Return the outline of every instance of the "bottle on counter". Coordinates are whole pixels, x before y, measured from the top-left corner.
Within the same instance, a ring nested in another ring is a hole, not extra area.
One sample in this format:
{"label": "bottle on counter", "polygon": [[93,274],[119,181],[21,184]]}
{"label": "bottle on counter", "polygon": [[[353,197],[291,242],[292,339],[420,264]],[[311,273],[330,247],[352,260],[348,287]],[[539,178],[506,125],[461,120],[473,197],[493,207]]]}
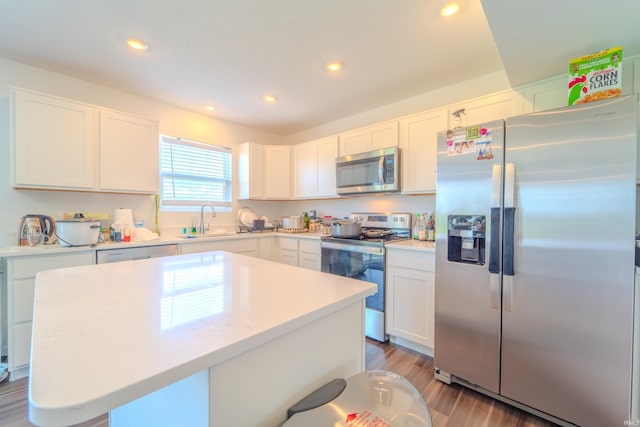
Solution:
{"label": "bottle on counter", "polygon": [[412,237],[414,240],[418,240],[419,238],[419,229],[420,215],[418,212],[416,215],[412,232]]}
{"label": "bottle on counter", "polygon": [[304,227],[305,229],[309,229],[310,218],[308,214],[308,212],[304,212],[303,219],[304,223]]}
{"label": "bottle on counter", "polygon": [[428,214],[427,225],[427,240],[430,241],[434,241],[435,239],[435,222],[434,213],[432,212]]}
{"label": "bottle on counter", "polygon": [[425,213],[419,216],[418,229],[418,240],[425,241],[427,240],[427,225]]}

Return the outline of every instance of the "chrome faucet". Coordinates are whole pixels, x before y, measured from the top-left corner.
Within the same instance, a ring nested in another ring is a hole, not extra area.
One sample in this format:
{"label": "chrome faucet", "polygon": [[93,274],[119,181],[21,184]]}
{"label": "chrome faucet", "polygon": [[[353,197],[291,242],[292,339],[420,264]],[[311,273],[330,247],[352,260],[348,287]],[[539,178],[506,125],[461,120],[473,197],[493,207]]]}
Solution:
{"label": "chrome faucet", "polygon": [[212,217],[216,218],[216,212],[214,206],[210,203],[204,203],[201,205],[200,226],[200,234],[204,235],[205,234],[204,215],[204,208],[208,206],[209,207],[211,208],[212,213]]}

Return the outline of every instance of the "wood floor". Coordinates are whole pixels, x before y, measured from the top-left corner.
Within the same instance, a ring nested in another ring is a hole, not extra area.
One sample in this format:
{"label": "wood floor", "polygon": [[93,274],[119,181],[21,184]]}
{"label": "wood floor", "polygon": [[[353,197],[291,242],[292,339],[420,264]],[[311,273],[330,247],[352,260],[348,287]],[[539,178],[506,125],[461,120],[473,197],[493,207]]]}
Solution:
{"label": "wood floor", "polygon": [[[445,385],[433,378],[433,359],[394,344],[381,344],[367,339],[366,354],[366,370],[382,369],[394,372],[410,380],[423,396],[430,410],[434,427],[491,427],[510,426],[528,427],[539,426],[550,427],[556,425],[457,385]],[[33,425],[28,421],[27,408],[27,379],[0,383],[0,427],[29,427]],[[84,427],[108,427],[108,418],[106,414],[91,421],[78,425]]]}

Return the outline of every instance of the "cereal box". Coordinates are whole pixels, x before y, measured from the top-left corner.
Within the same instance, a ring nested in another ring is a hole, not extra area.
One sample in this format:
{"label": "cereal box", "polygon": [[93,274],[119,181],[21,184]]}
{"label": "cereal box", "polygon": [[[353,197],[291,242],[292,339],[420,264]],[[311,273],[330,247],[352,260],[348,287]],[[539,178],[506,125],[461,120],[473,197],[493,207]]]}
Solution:
{"label": "cereal box", "polygon": [[622,54],[622,47],[617,47],[600,52],[571,60],[569,64],[568,105],[574,105],[620,96],[621,92]]}

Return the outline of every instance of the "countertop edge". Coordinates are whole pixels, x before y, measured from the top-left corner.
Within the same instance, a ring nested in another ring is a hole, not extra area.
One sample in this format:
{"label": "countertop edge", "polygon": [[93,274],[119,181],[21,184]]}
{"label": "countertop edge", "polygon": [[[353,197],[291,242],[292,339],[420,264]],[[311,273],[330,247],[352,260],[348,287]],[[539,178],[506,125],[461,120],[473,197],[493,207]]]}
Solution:
{"label": "countertop edge", "polygon": [[193,239],[174,236],[161,237],[158,239],[147,241],[121,242],[117,243],[112,242],[100,243],[94,246],[88,246],[66,247],[58,245],[50,245],[30,247],[31,246],[6,246],[0,248],[0,257],[16,257],[73,253],[80,252],[94,252],[99,250],[120,249],[142,247],[167,245],[174,244],[183,245],[230,240],[238,240],[252,238],[287,237],[302,239],[319,240],[323,236],[319,233],[293,233],[271,232],[265,232],[263,233],[239,233],[203,238],[193,238]]}

